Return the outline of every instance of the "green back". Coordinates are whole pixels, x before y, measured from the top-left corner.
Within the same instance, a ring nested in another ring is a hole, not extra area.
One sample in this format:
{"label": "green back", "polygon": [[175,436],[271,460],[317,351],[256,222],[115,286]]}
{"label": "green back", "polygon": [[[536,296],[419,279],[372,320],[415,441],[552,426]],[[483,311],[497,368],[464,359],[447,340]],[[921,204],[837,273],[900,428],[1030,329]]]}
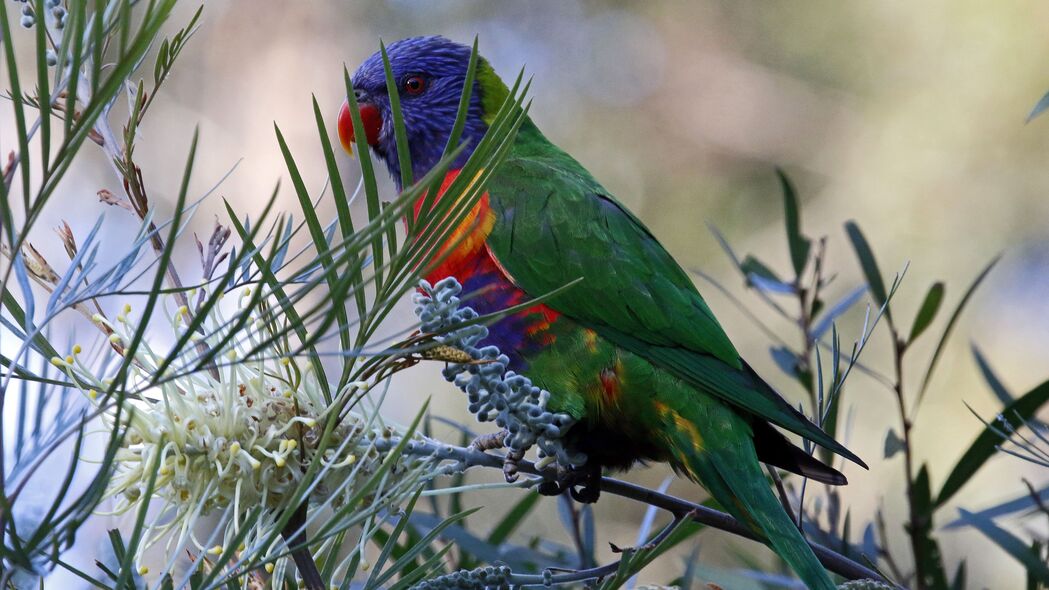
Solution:
{"label": "green back", "polygon": [[599,324],[635,335],[653,345],[679,345],[712,356],[737,369],[741,367],[739,355],[692,281],[643,224],[606,192],[581,165],[546,139],[533,124],[527,124],[519,133],[515,147],[488,186],[498,222],[489,239],[489,245],[520,285],[530,294],[550,291],[583,276],[583,281],[556,301],[556,309],[586,323]]}
{"label": "green back", "polygon": [[523,124],[510,155],[494,174],[487,187],[497,220],[488,240],[489,250],[517,285],[531,296],[541,296],[582,277],[582,281],[547,304],[597,333],[605,339],[644,358],[689,383],[741,409],[801,435],[861,464],[860,460],[793,408],[748,368],[688,276],[638,219],[617,202],[579,163],[546,139],[530,120]]}

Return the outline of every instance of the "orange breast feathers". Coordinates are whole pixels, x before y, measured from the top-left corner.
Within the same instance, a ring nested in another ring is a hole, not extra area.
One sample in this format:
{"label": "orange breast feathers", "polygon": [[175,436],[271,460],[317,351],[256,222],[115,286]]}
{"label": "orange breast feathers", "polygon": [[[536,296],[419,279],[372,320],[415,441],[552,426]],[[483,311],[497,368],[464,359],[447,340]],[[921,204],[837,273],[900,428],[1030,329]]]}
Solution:
{"label": "orange breast feathers", "polygon": [[[484,243],[495,224],[495,215],[490,206],[488,193],[484,193],[464,216],[429,259],[431,261],[438,261],[437,266],[427,273],[426,280],[439,280],[448,276],[455,276],[461,281],[469,277],[474,271],[478,262],[489,257]],[[459,174],[458,170],[448,171],[443,181],[434,204],[441,202],[447,189]],[[426,194],[417,200],[414,206],[414,211],[417,219],[426,201]],[[434,220],[428,227],[421,230],[417,239],[428,234],[438,222]],[[449,214],[457,214],[456,209],[453,205]],[[482,172],[479,172],[472,182],[476,182]]]}

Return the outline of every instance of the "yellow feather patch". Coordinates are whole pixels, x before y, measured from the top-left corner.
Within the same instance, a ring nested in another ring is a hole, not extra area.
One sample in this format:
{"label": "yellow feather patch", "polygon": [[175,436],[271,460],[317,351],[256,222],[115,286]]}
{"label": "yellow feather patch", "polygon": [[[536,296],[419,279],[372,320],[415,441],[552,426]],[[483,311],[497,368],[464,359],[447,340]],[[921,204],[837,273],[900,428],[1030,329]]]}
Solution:
{"label": "yellow feather patch", "polygon": [[692,422],[681,415],[675,410],[664,403],[659,401],[654,401],[653,404],[663,420],[671,423],[676,432],[685,434],[689,440],[693,451],[698,452],[702,450],[703,446],[703,439],[696,426]]}

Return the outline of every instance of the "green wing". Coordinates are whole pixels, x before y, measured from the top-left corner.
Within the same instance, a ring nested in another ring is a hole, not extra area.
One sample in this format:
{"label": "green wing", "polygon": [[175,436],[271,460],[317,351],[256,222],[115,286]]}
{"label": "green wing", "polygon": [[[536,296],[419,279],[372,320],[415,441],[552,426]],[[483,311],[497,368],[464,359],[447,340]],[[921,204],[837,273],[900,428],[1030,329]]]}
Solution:
{"label": "green wing", "polygon": [[496,224],[488,238],[489,250],[513,281],[529,295],[540,296],[581,277],[582,281],[548,303],[554,309],[595,330],[599,335],[735,406],[800,435],[862,465],[861,460],[812,423],[768,386],[745,364],[690,279],[641,222],[617,202],[576,161],[545,139],[533,125],[521,130],[513,154],[500,165],[488,185],[491,204],[496,214]]}

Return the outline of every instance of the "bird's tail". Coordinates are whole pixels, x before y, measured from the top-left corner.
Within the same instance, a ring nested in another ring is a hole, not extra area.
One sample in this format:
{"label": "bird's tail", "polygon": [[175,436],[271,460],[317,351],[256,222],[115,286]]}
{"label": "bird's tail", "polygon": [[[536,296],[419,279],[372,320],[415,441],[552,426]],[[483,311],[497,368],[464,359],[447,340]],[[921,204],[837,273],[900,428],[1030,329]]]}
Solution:
{"label": "bird's tail", "polygon": [[723,405],[693,398],[683,408],[667,409],[668,416],[664,416],[664,435],[670,445],[672,463],[694,480],[698,480],[729,513],[752,528],[785,561],[809,589],[834,590],[835,586],[794,523],[790,519],[771,489],[762,471],[748,427],[739,416]]}

